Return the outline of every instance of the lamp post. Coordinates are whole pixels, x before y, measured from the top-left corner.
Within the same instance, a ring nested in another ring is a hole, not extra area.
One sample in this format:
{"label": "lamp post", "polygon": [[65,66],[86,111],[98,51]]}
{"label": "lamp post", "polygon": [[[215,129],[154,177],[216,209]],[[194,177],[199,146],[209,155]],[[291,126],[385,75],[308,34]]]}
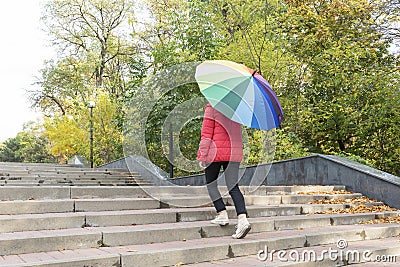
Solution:
{"label": "lamp post", "polygon": [[169,150],[170,174],[170,178],[173,178],[174,176],[174,167],[173,163],[174,159],[173,150],[173,138],[172,125],[172,121],[169,126]]}
{"label": "lamp post", "polygon": [[93,101],[89,101],[91,102],[88,102],[88,106],[90,110],[90,167],[93,168],[93,108],[95,107],[95,103]]}

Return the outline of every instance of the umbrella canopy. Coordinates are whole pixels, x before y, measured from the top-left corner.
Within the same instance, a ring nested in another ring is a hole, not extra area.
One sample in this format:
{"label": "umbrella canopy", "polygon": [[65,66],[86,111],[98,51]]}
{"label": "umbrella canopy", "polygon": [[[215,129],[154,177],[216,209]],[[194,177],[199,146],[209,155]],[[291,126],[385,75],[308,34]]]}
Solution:
{"label": "umbrella canopy", "polygon": [[224,60],[215,60],[211,61],[206,61],[197,66],[195,77],[201,92],[212,106],[230,119],[243,125],[253,128],[267,130],[279,127],[283,119],[283,112],[279,100],[269,84],[263,77],[244,65]]}

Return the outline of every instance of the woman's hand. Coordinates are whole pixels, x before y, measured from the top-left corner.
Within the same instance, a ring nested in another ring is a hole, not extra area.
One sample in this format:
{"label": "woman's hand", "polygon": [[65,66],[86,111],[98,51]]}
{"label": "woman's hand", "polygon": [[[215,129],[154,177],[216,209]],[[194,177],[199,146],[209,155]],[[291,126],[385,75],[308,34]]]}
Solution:
{"label": "woman's hand", "polygon": [[203,169],[204,169],[208,166],[206,166],[206,162],[204,161],[199,161],[199,166]]}

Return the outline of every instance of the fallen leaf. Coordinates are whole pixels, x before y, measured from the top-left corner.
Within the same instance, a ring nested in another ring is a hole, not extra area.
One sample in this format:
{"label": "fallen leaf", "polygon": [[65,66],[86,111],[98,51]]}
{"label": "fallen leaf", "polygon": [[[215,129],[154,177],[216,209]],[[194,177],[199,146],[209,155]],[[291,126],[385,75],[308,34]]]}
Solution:
{"label": "fallen leaf", "polygon": [[396,211],[397,209],[389,207],[390,206],[384,205],[372,206],[368,207],[363,204],[361,204],[357,206],[344,209],[331,210],[322,212],[316,212],[312,214],[342,214],[346,213],[350,214],[363,213],[384,212],[385,211]]}
{"label": "fallen leaf", "polygon": [[355,193],[350,191],[344,190],[334,190],[332,191],[311,191],[299,192],[296,194],[309,195],[322,195],[326,194],[329,195],[346,194],[353,194]]}
{"label": "fallen leaf", "polygon": [[400,225],[400,217],[384,217],[386,218],[375,219],[363,222],[359,222],[359,224],[375,224],[390,223],[388,224],[395,223],[399,223]]}
{"label": "fallen leaf", "polygon": [[358,197],[349,199],[335,198],[331,199],[327,199],[315,200],[308,202],[308,204],[346,204],[353,203],[351,204],[368,203],[374,203],[378,202],[378,201],[374,199],[370,199],[364,196],[360,196],[362,197]]}

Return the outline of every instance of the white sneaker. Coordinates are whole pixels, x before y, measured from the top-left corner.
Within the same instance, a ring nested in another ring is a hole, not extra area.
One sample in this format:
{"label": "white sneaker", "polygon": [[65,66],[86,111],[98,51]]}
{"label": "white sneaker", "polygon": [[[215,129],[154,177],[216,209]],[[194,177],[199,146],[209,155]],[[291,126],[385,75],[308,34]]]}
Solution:
{"label": "white sneaker", "polygon": [[236,233],[232,235],[233,238],[238,239],[244,238],[248,233],[251,229],[251,226],[247,219],[248,218],[243,218],[245,219],[238,220],[238,223],[236,227]]}
{"label": "white sneaker", "polygon": [[217,224],[223,226],[227,225],[229,224],[229,220],[227,212],[221,212],[214,218],[216,219],[211,220],[212,225],[213,224]]}

